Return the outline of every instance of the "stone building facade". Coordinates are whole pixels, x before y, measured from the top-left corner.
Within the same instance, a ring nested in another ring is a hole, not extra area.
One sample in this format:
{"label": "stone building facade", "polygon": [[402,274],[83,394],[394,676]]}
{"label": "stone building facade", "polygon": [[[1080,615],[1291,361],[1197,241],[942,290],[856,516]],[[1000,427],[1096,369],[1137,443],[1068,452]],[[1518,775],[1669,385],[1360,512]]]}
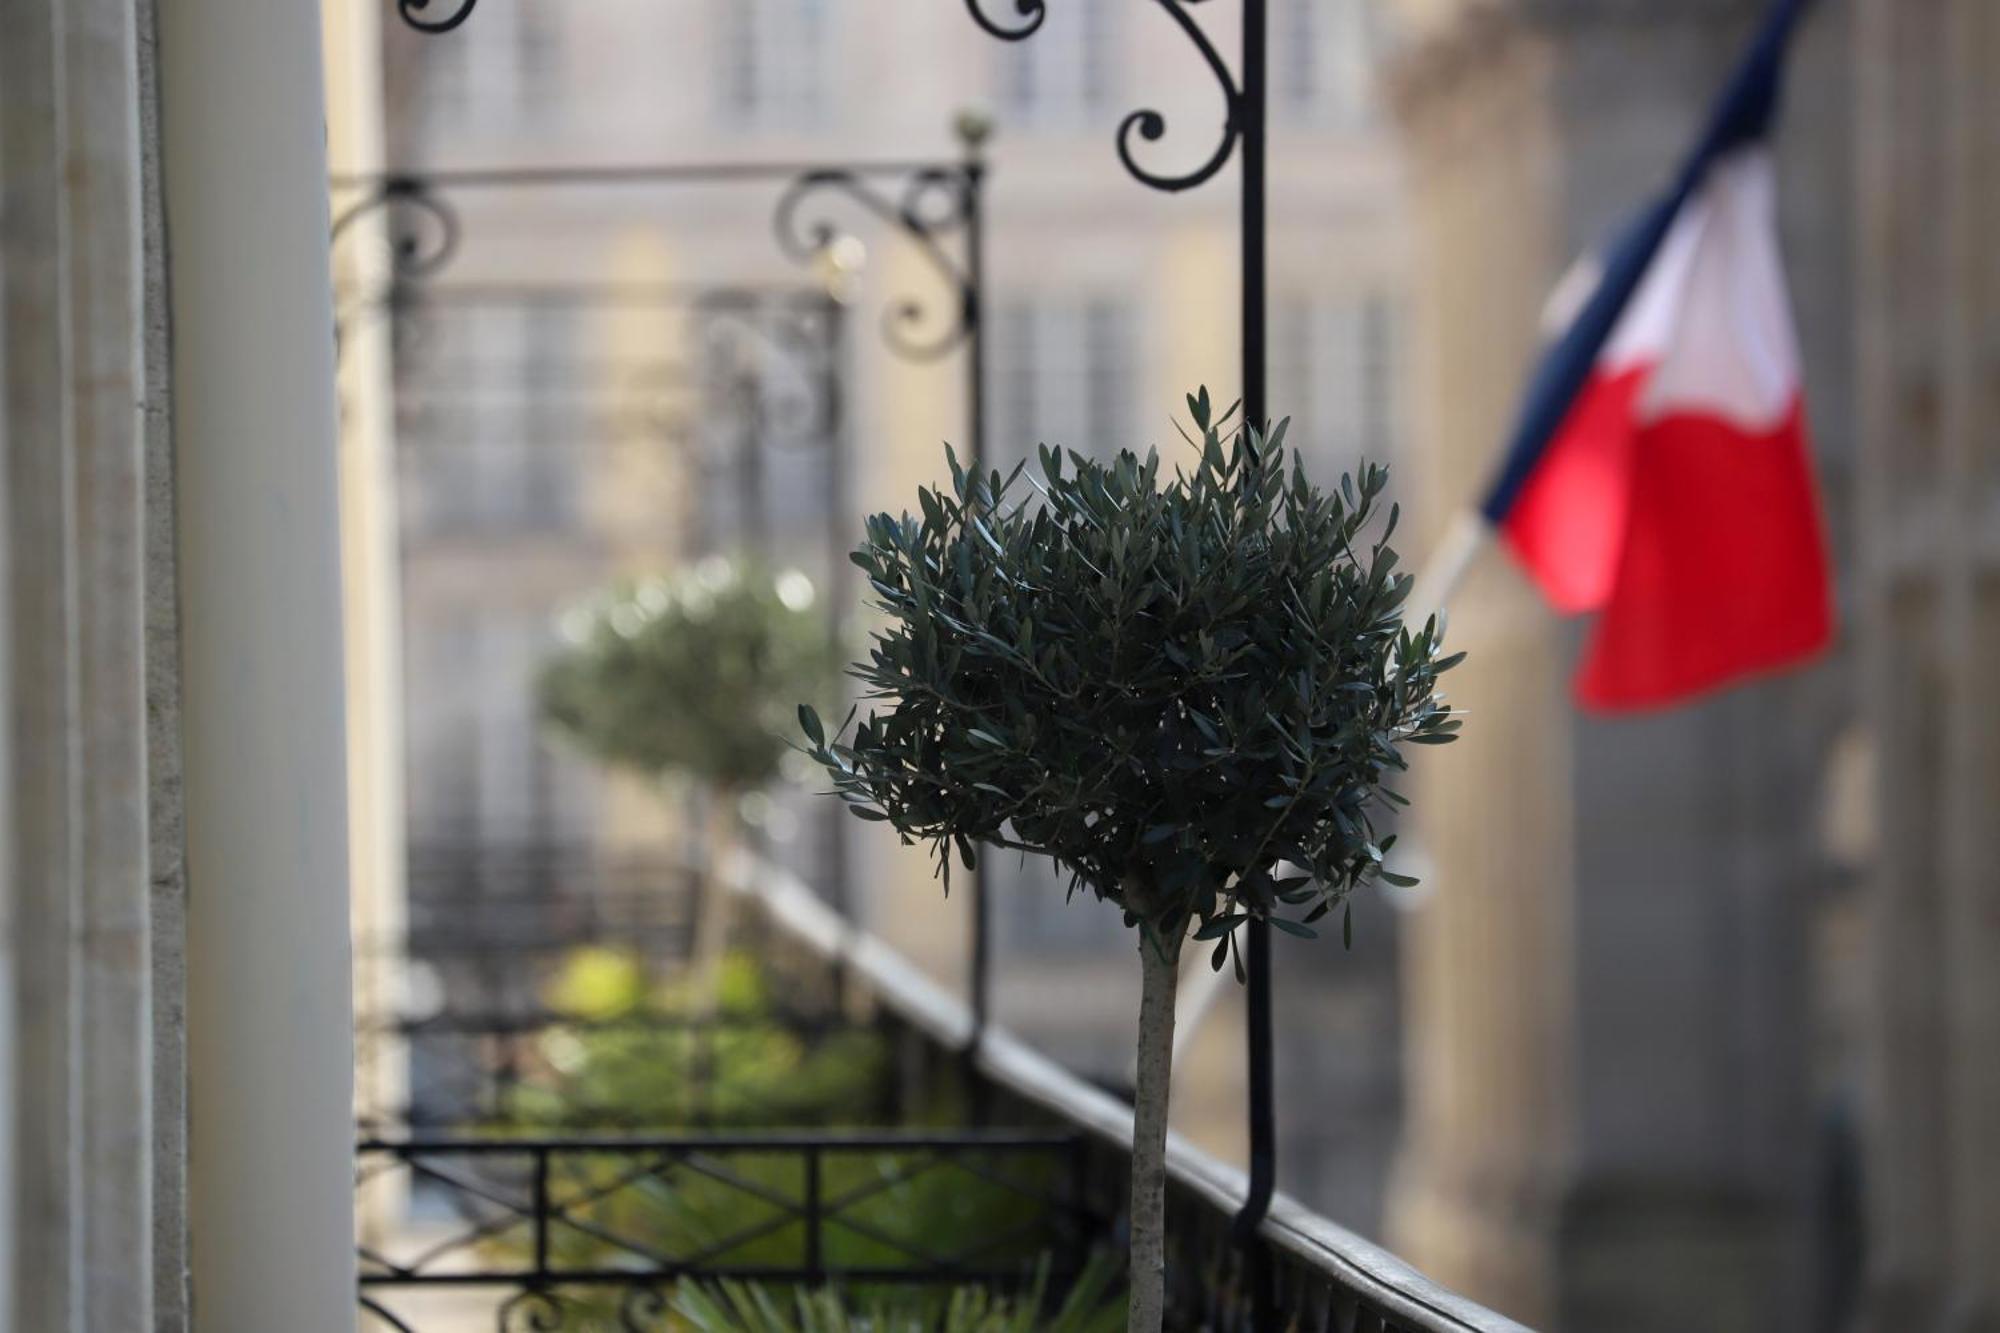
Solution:
{"label": "stone building facade", "polygon": [[1866,919],[1868,1063],[1864,1178],[1868,1199],[1867,1333],[1904,1329],[1984,1333],[2000,1325],[2000,886],[2000,724],[1990,682],[2000,640],[2000,254],[2000,12],[1980,0],[1863,0],[1852,6],[1856,120],[1857,421],[1855,618],[1861,631],[1862,723],[1870,740],[1876,796]]}
{"label": "stone building facade", "polygon": [[[1991,1327],[1995,1097],[1994,757],[2000,737],[1973,681],[1999,618],[1989,588],[1994,530],[1988,261],[1995,19],[1980,2],[1906,4],[1822,5],[1798,42],[1780,143],[1784,232],[1840,582],[1841,644],[1823,665],[1656,718],[1604,723],[1577,716],[1562,692],[1579,636],[1549,615],[1499,556],[1484,561],[1455,602],[1454,638],[1474,655],[1455,692],[1480,721],[1423,783],[1437,892],[1410,930],[1411,1109],[1391,1236],[1416,1262],[1537,1326],[1558,1329],[1966,1329]],[[1472,497],[1536,348],[1539,307],[1561,270],[1657,186],[1689,139],[1761,5],[1718,0],[1663,6],[1608,0],[1410,0],[1395,93],[1412,191],[1419,454],[1429,522]]]}

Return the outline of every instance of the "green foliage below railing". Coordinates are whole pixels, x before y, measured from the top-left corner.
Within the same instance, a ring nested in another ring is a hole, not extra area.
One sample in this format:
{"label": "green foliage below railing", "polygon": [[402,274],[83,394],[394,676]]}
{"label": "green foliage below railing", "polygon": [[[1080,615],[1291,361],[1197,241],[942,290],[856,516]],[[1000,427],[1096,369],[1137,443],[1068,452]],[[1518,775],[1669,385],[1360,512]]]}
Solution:
{"label": "green foliage below railing", "polygon": [[1030,1290],[1012,1297],[978,1287],[964,1287],[945,1295],[915,1292],[858,1303],[836,1289],[787,1290],[734,1282],[684,1284],[671,1305],[672,1312],[687,1321],[691,1333],[1113,1333],[1125,1325],[1125,1297],[1114,1288],[1114,1269],[1101,1259],[1092,1261],[1056,1311],[1045,1314],[1048,1266],[1044,1261]]}

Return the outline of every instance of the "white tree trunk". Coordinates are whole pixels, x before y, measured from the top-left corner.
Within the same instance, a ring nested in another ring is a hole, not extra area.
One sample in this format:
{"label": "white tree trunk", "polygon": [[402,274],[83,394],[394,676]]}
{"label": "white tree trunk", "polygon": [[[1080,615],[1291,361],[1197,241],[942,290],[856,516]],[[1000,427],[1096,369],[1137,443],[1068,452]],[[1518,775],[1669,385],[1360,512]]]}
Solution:
{"label": "white tree trunk", "polygon": [[1177,929],[1159,940],[1141,937],[1142,995],[1139,1023],[1131,1181],[1131,1237],[1128,1333],[1159,1333],[1164,1318],[1166,1221],[1166,1152],[1176,996],[1183,931]]}

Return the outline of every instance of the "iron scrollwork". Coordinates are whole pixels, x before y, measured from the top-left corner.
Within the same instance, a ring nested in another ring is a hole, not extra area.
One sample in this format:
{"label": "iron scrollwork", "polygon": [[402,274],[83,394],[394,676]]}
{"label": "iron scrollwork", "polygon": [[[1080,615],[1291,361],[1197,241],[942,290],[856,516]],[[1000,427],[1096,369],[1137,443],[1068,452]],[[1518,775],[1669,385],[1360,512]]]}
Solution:
{"label": "iron scrollwork", "polygon": [[421,32],[434,35],[451,31],[462,25],[470,16],[478,0],[457,0],[456,4],[437,13],[431,11],[436,0],[398,0],[397,7],[398,13],[407,25]]}
{"label": "iron scrollwork", "polygon": [[1011,7],[1019,22],[1011,27],[987,16],[980,0],[966,0],[967,9],[973,19],[984,31],[1001,40],[1022,41],[1039,29],[1047,18],[1045,0],[1012,0]]}
{"label": "iron scrollwork", "polygon": [[725,391],[710,395],[736,408],[742,416],[734,431],[724,427],[725,437],[744,432],[778,447],[826,449],[837,431],[836,326],[831,297],[778,294],[748,300],[724,290],[696,305],[697,340],[711,387]]}
{"label": "iron scrollwork", "polygon": [[774,211],[773,224],[779,246],[796,262],[811,263],[825,255],[841,236],[840,228],[823,213],[807,209],[830,195],[844,197],[899,230],[956,296],[956,318],[940,319],[917,297],[896,299],[882,314],[882,336],[895,353],[914,360],[937,360],[949,354],[968,338],[976,318],[976,295],[970,274],[954,259],[945,239],[967,228],[975,206],[973,180],[967,169],[935,166],[912,170],[902,181],[900,193],[892,196],[859,171],[843,168],[816,169],[799,175],[782,195]]}
{"label": "iron scrollwork", "polygon": [[[1152,189],[1173,193],[1194,188],[1213,178],[1228,162],[1242,137],[1242,89],[1221,55],[1188,10],[1206,0],[1155,0],[1194,45],[1220,86],[1226,106],[1221,140],[1201,166],[1179,173],[1154,171],[1138,161],[1134,138],[1154,143],[1165,138],[1169,128],[1165,114],[1154,108],[1140,108],[1129,113],[1120,121],[1115,138],[1116,154],[1129,175]],[[1023,21],[1012,28],[996,21],[985,12],[980,0],[966,0],[968,10],[981,29],[1005,41],[1022,41],[1038,30],[1046,19],[1045,0],[1013,0],[1013,7]]]}
{"label": "iron scrollwork", "polygon": [[498,1333],[559,1333],[566,1325],[565,1303],[556,1294],[537,1287],[527,1287],[501,1305],[497,1319]]}
{"label": "iron scrollwork", "polygon": [[394,276],[399,280],[415,280],[433,277],[450,263],[459,249],[463,227],[456,208],[417,176],[391,176],[380,181],[333,219],[330,238],[336,244],[363,219],[376,212],[385,213]]}
{"label": "iron scrollwork", "polygon": [[620,1301],[618,1312],[622,1333],[647,1333],[668,1327],[667,1319],[670,1312],[667,1294],[660,1286],[645,1285],[629,1287]]}

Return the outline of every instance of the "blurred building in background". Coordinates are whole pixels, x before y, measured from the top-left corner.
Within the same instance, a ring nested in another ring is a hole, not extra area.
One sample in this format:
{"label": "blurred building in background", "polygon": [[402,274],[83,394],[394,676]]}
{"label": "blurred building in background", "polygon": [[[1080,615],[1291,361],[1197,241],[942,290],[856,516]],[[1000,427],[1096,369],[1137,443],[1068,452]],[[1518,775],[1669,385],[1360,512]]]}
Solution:
{"label": "blurred building in background", "polygon": [[[1425,766],[1411,856],[1427,887],[1404,903],[1362,902],[1355,949],[1280,944],[1284,1187],[1480,1297],[1550,1328],[1835,1328],[1864,1305],[1863,1230],[1883,1287],[1939,1311],[1982,1308],[1943,1276],[1993,1233],[1949,1182],[1978,1179],[1991,1074],[1946,1077],[1944,1052],[1991,1031],[1992,997],[1942,964],[1989,955],[1990,869],[1970,831],[1986,751],[1945,740],[1901,648],[1935,633],[1944,663],[1977,640],[1981,510],[1902,500],[1904,439],[1973,432],[1979,398],[1922,379],[1985,370],[1949,352],[1979,328],[1927,329],[1900,267],[1942,263],[1952,244],[1903,239],[1939,193],[1977,175],[1973,159],[1942,155],[1958,105],[1911,74],[1958,35],[1975,82],[1980,25],[1940,0],[1915,27],[1833,5],[1813,20],[1795,65],[1782,151],[1785,236],[1842,587],[1845,646],[1815,669],[1656,718],[1600,722],[1576,714],[1565,685],[1580,633],[1546,613],[1498,555],[1483,562],[1454,605],[1453,636],[1474,654],[1453,690],[1477,720],[1464,744]],[[615,287],[825,289],[773,236],[771,184],[492,189],[471,206],[447,282],[490,288],[487,306],[406,311],[394,321],[412,848],[667,847],[674,817],[656,794],[595,774],[543,738],[530,688],[563,606],[605,579],[750,546],[829,578],[838,536],[942,474],[940,441],[967,439],[963,365],[895,354],[877,324],[912,299],[935,331],[953,295],[908,239],[835,196],[812,207],[859,242],[841,279],[840,404],[818,471],[802,451],[772,450],[751,476],[698,333],[678,316],[589,298]],[[1195,159],[1222,108],[1174,25],[1141,4],[1053,6],[1044,32],[1018,48],[982,40],[956,8],[786,0],[625,4],[491,7],[445,42],[387,32],[387,163],[396,169],[955,160],[954,115],[975,106],[992,115],[984,320],[991,463],[1006,468],[1043,440],[1095,454],[1174,441],[1173,406],[1197,382],[1233,397],[1235,209],[1225,187],[1160,197],[1116,168],[1110,131],[1135,106],[1166,115],[1159,165]],[[1300,0],[1274,15],[1272,401],[1325,477],[1365,456],[1396,464],[1410,564],[1481,484],[1516,403],[1554,278],[1650,192],[1683,150],[1761,4]],[[998,1019],[1108,1085],[1125,1078],[1134,985],[1112,914],[1072,903],[1043,868],[996,861]],[[858,827],[835,839],[800,805],[771,813],[771,848],[944,979],[965,980],[964,904],[940,898],[927,861]],[[1241,1151],[1240,1014],[1233,989],[1194,1040],[1177,1086],[1176,1124],[1224,1156]],[[1965,444],[1937,445],[1935,484],[1972,497]],[[1892,842],[1938,848],[1922,874],[1883,869]],[[491,307],[509,284],[575,296]],[[1868,883],[1909,906],[1861,914]]]}
{"label": "blurred building in background", "polygon": [[[1995,500],[1990,233],[1991,85],[2000,27],[1987,5],[1946,3],[1822,5],[1795,58],[1781,147],[1784,244],[1804,343],[1808,396],[1841,582],[1842,648],[1819,667],[1652,719],[1596,722],[1575,713],[1564,686],[1579,638],[1493,558],[1456,598],[1452,633],[1474,656],[1453,691],[1479,721],[1447,762],[1428,765],[1420,803],[1436,894],[1411,923],[1407,978],[1411,1106],[1389,1233],[1414,1262],[1539,1326],[1571,1329],[1983,1329],[1997,1326],[1990,1257],[2000,1249],[1991,1185],[2000,1174],[1993,954],[2000,891],[1991,838],[1997,729],[1972,676],[1991,632]],[[1430,525],[1475,497],[1532,358],[1540,305],[1568,260],[1602,239],[1672,169],[1762,3],[1412,3],[1393,78],[1411,191],[1420,512]]]}
{"label": "blurred building in background", "polygon": [[[670,849],[673,805],[547,748],[533,719],[531,682],[569,601],[600,583],[747,543],[828,574],[834,531],[941,474],[938,440],[965,438],[963,368],[885,351],[876,320],[903,300],[948,301],[929,262],[859,208],[835,327],[799,337],[834,356],[838,430],[791,411],[799,384],[688,313],[687,293],[748,290],[823,303],[829,274],[784,259],[767,190],[487,184],[427,302],[394,291],[386,219],[340,237],[328,290],[325,173],[450,167],[955,158],[950,119],[969,100],[994,113],[987,332],[995,463],[1042,437],[1090,452],[1163,441],[1178,394],[1205,378],[1226,401],[1236,345],[1231,193],[1146,194],[1116,169],[1110,128],[1138,105],[1167,117],[1162,162],[1204,152],[1223,109],[1173,24],[1139,0],[1051,5],[1045,32],[1016,50],[980,38],[959,7],[878,0],[488,1],[457,34],[419,39],[372,0],[328,0],[323,28],[292,6],[27,0],[9,6],[0,103],[0,693],[0,1299],[8,1328],[193,1327],[242,1328],[348,1327],[355,1298],[346,905],[357,935],[396,930],[440,847],[476,877],[526,851]],[[1421,773],[1420,898],[1361,905],[1356,952],[1288,945],[1280,959],[1282,1186],[1539,1328],[1982,1333],[2000,1326],[2000,732],[1985,665],[2000,642],[2000,269],[1999,14],[1988,0],[1853,0],[1820,8],[1797,63],[1785,136],[1785,230],[1842,587],[1843,649],[1818,668],[1663,717],[1612,724],[1578,717],[1563,690],[1576,639],[1491,558],[1456,604],[1468,738]],[[1326,473],[1365,451],[1399,463],[1417,550],[1477,488],[1511,414],[1555,275],[1655,184],[1684,144],[1758,6],[1751,0],[1288,0],[1274,6],[1273,395]],[[1034,871],[1003,872],[999,1017],[1107,1084],[1125,1075],[1128,942]],[[965,921],[917,855],[774,810],[770,845],[943,978],[962,981]],[[1199,1035],[1176,1098],[1182,1125],[1226,1157],[1239,1131],[1238,1017],[1226,1005]]]}
{"label": "blurred building in background", "polygon": [[[1412,921],[1408,958],[1411,1100],[1391,1234],[1424,1266],[1482,1292],[1527,1321],[1559,1328],[1801,1330],[1835,1326],[1814,1287],[1825,1257],[1820,1182],[1853,1166],[1851,1074],[1815,1040],[1814,927],[1841,911],[1849,877],[1824,835],[1832,760],[1852,717],[1852,650],[1805,671],[1651,717],[1596,720],[1577,712],[1567,689],[1581,628],[1554,617],[1499,553],[1488,555],[1453,601],[1452,637],[1473,656],[1452,691],[1478,722],[1445,762],[1427,761],[1418,786],[1435,895]],[[1421,15],[1394,73],[1411,185],[1424,520],[1431,535],[1456,506],[1476,504],[1535,355],[1542,304],[1571,259],[1601,244],[1675,169],[1764,4],[1722,2],[1650,7],[1615,3],[1431,5]],[[1854,469],[1849,211],[1850,182],[1846,15],[1835,9],[1813,25],[1795,62],[1781,149],[1784,246],[1799,312],[1817,454],[1840,546],[1848,545]]]}

